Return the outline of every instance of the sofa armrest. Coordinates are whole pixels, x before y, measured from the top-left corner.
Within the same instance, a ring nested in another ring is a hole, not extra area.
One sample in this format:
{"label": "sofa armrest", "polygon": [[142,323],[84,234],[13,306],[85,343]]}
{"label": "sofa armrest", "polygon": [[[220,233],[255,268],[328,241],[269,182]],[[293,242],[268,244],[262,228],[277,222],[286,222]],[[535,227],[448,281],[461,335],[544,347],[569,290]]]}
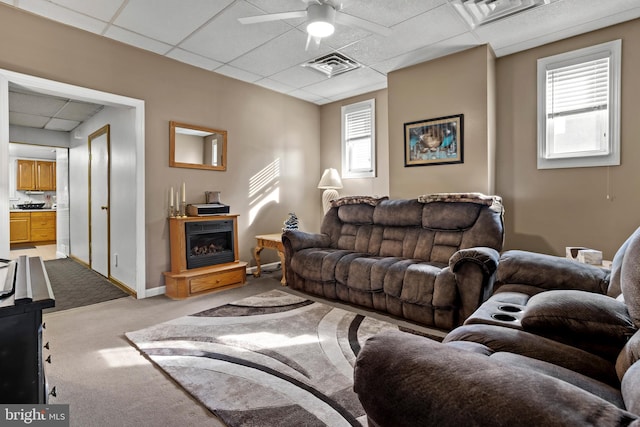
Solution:
{"label": "sofa armrest", "polygon": [[534,372],[473,352],[469,352],[414,335],[395,331],[376,335],[366,342],[357,358],[354,376],[354,388],[372,424],[381,427],[393,426],[442,425],[504,426],[527,425],[562,426],[571,425],[625,425],[638,417],[578,387],[552,377]]}
{"label": "sofa armrest", "polygon": [[499,255],[498,251],[487,247],[475,247],[460,250],[453,254],[449,261],[449,269],[455,277],[455,281],[457,289],[457,296],[460,300],[460,308],[458,314],[458,324],[462,324],[466,318],[468,318],[492,292]]}
{"label": "sofa armrest", "polygon": [[330,239],[328,235],[316,233],[310,233],[298,230],[285,230],[282,235],[282,242],[286,252],[287,247],[292,253],[306,248],[319,247],[330,247]]}
{"label": "sofa armrest", "polygon": [[499,252],[494,249],[486,247],[473,247],[475,248],[461,249],[452,255],[449,261],[449,266],[454,273],[461,269],[464,263],[470,262],[479,265],[486,276],[491,276],[496,271],[500,257]]}
{"label": "sofa armrest", "polygon": [[[503,253],[499,260],[496,281],[496,287],[507,285],[524,285],[523,288],[530,287],[536,288],[540,291],[558,289],[571,289],[606,294],[609,285],[610,271],[591,265],[580,263],[566,258],[539,253],[517,250],[511,250]],[[516,290],[516,287],[509,287],[509,290]]]}

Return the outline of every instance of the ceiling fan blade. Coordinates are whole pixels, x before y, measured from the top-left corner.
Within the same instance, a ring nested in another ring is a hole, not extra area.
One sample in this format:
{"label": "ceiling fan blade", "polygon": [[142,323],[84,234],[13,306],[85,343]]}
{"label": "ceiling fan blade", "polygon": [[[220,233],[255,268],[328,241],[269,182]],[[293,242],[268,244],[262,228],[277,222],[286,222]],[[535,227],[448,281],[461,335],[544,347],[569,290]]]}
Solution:
{"label": "ceiling fan blade", "polygon": [[269,14],[238,18],[238,21],[243,24],[252,24],[272,21],[288,19],[300,18],[304,18],[307,14],[306,10],[301,11],[297,11],[277,13]]}
{"label": "ceiling fan blade", "polygon": [[387,27],[359,18],[347,14],[342,12],[336,12],[336,22],[347,25],[355,26],[368,31],[384,36],[389,36],[391,33],[391,29]]}

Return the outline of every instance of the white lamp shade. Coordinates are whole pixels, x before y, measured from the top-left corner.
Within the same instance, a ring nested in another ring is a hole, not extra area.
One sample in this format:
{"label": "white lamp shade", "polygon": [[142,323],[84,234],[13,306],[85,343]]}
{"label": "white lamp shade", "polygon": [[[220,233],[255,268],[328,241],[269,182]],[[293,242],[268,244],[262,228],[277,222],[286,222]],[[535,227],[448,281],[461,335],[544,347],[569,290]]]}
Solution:
{"label": "white lamp shade", "polygon": [[343,188],[343,185],[340,176],[338,172],[335,168],[329,168],[324,171],[318,186],[319,189],[338,189]]}

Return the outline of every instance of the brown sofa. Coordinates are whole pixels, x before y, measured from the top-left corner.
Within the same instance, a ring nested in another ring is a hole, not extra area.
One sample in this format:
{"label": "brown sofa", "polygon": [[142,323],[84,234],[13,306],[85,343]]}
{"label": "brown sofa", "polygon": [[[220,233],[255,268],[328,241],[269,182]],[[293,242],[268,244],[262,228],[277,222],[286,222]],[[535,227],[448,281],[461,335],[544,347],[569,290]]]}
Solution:
{"label": "brown sofa", "polygon": [[467,425],[472,426],[640,426],[640,266],[640,227],[628,238],[615,255],[611,271],[605,270],[557,257],[521,251],[508,251],[498,268],[502,287],[462,325],[450,332],[441,343],[415,335],[397,332],[378,335],[367,341],[357,358],[354,385],[372,426]]}
{"label": "brown sofa", "polygon": [[467,194],[429,194],[416,199],[391,200],[387,198],[350,197],[334,200],[322,223],[320,233],[309,233],[297,230],[287,230],[282,235],[285,257],[286,282],[289,287],[308,293],[357,305],[444,330],[450,330],[461,323],[491,294],[495,270],[503,242],[503,210],[500,197],[475,193]]}

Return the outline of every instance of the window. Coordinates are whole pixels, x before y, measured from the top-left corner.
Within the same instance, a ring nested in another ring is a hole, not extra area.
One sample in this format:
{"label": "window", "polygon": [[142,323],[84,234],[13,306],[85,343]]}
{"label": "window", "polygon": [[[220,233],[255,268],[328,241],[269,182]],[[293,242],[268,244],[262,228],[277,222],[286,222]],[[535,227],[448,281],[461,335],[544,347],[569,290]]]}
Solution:
{"label": "window", "polygon": [[342,178],[352,178],[375,177],[375,99],[369,100],[349,105],[343,106],[341,111],[342,117]]}
{"label": "window", "polygon": [[599,166],[620,165],[619,117],[621,40],[614,41],[538,60],[538,169]]}

